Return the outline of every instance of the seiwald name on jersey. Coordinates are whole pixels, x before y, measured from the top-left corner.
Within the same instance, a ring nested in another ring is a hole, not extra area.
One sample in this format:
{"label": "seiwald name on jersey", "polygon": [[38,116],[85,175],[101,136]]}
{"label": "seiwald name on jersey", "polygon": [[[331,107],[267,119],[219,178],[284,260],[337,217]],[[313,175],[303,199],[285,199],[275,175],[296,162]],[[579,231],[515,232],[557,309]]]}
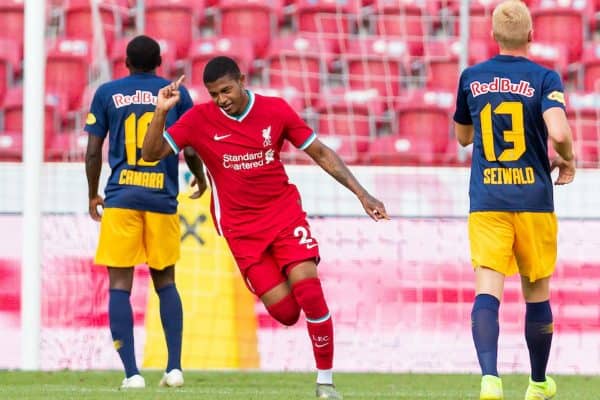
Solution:
{"label": "seiwald name on jersey", "polygon": [[212,189],[212,200],[211,205],[215,223],[218,231],[227,236],[280,228],[303,212],[300,203],[300,196],[295,186],[290,184],[279,156],[284,140],[289,140],[296,148],[305,149],[314,141],[316,135],[283,99],[258,95],[248,91],[249,102],[244,112],[237,116],[230,116],[212,102],[196,105],[165,132],[164,136],[176,153],[185,146],[191,146],[196,150],[205,163]]}
{"label": "seiwald name on jersey", "polygon": [[[148,125],[152,119],[156,103],[158,90],[171,82],[152,74],[136,74],[101,85],[95,93],[87,119],[85,129],[88,133],[102,137],[109,133],[109,151],[108,156],[111,173],[105,188],[105,207],[115,207],[167,213],[175,213],[177,208],[178,180],[178,157],[174,154],[159,162],[146,162],[141,157],[141,149]],[[186,89],[181,89],[181,100],[174,109],[169,112],[166,123],[169,127],[187,110],[193,106],[192,101]]]}
{"label": "seiwald name on jersey", "polygon": [[457,104],[454,120],[461,124],[474,126],[472,165],[469,190],[471,211],[553,211],[553,192],[548,159],[548,133],[543,120],[543,112],[552,107],[565,107],[562,83],[557,73],[534,63],[522,57],[499,55],[489,60],[465,69],[461,75],[457,96]]}

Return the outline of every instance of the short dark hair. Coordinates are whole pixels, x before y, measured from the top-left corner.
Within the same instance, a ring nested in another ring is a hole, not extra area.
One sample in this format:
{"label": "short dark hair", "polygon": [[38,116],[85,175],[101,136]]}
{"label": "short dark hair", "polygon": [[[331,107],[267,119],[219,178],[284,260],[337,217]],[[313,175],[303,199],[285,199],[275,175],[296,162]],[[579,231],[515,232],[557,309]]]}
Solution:
{"label": "short dark hair", "polygon": [[224,56],[219,56],[211,59],[206,65],[204,69],[203,75],[203,79],[204,83],[208,83],[213,82],[223,77],[228,75],[232,78],[236,80],[240,79],[241,75],[241,72],[236,62],[232,59],[228,57]]}
{"label": "short dark hair", "polygon": [[160,66],[162,61],[160,53],[160,46],[158,42],[150,37],[145,35],[139,35],[132,39],[128,44],[126,49],[126,53],[129,66],[137,70],[148,72],[153,70]]}

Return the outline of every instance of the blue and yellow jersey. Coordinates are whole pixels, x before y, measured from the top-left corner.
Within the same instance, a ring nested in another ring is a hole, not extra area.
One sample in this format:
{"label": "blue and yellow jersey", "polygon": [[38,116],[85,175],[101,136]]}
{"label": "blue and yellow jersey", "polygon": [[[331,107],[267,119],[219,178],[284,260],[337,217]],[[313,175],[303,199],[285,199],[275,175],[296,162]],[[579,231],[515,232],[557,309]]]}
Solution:
{"label": "blue and yellow jersey", "polygon": [[470,211],[517,211],[554,212],[553,189],[550,173],[548,154],[548,133],[543,120],[543,112],[552,107],[565,107],[562,83],[558,74],[523,57],[499,55],[484,62],[465,69],[460,77],[454,119],[457,123],[474,126],[473,150],[469,192],[470,196]]}
{"label": "blue and yellow jersey", "polygon": [[[158,162],[146,162],[141,157],[141,150],[146,132],[153,115],[156,103],[156,97],[159,90],[170,83],[168,80],[149,73],[138,73],[101,85],[95,93],[86,122],[85,132],[104,138],[109,132],[109,147],[108,156],[111,173],[105,188],[105,206],[175,214],[177,207],[178,181],[178,156],[173,154]],[[193,105],[188,91],[181,86],[181,101],[167,114],[166,127],[170,126]]]}

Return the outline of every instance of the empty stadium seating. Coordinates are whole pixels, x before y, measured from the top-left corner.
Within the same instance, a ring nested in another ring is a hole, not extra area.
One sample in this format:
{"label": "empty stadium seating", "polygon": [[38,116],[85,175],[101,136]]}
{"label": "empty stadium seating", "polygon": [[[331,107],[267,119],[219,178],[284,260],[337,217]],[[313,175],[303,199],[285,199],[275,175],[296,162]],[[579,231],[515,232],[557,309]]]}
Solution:
{"label": "empty stadium seating", "polygon": [[21,0],[0,0],[0,25],[3,29],[0,29],[0,38],[10,40],[16,43],[19,53],[19,58],[22,58],[23,41],[24,33],[24,2]]}
{"label": "empty stadium seating", "polygon": [[600,160],[600,94],[594,93],[575,92],[568,95],[568,115],[575,142],[575,153],[581,166],[592,166],[597,165]]}
{"label": "empty stadium seating", "polygon": [[206,63],[212,58],[216,56],[227,56],[233,58],[238,64],[242,73],[247,74],[252,71],[252,65],[254,58],[253,44],[251,40],[245,37],[205,37],[197,40],[191,43],[187,59],[189,65],[188,78],[191,83],[199,85],[203,83],[203,73]]}

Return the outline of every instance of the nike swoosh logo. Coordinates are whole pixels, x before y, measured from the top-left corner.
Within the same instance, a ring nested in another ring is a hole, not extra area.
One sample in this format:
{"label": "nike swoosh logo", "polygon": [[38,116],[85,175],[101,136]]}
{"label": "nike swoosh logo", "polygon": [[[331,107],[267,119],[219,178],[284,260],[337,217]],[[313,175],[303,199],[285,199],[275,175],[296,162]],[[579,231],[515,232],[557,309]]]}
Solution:
{"label": "nike swoosh logo", "polygon": [[230,134],[218,136],[220,135],[216,134],[214,136],[214,140],[217,141],[222,140],[232,135]]}
{"label": "nike swoosh logo", "polygon": [[321,344],[315,343],[314,346],[318,348],[321,348],[326,346],[330,344],[329,343],[325,343]]}
{"label": "nike swoosh logo", "polygon": [[318,244],[307,244],[307,249],[311,249],[318,246]]}

